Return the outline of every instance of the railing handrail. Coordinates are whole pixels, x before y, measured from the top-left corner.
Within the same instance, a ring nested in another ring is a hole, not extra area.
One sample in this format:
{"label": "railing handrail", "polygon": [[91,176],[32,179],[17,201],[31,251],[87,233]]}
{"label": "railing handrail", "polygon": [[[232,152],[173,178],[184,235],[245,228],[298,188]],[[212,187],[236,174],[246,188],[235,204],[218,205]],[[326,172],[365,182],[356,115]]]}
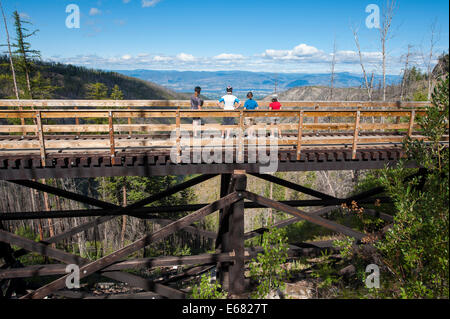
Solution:
{"label": "railing handrail", "polygon": [[[22,100],[0,99],[0,107],[34,107],[38,108],[45,107],[132,107],[171,107],[190,108],[190,100]],[[300,108],[304,107],[317,108],[328,108],[332,107],[341,108],[371,108],[375,107],[392,108],[423,108],[431,103],[427,101],[423,102],[399,101],[313,101],[280,101],[283,107],[292,108]],[[203,107],[213,107],[217,105],[217,100],[206,100]],[[270,101],[259,100],[258,103],[261,107],[269,107]]]}

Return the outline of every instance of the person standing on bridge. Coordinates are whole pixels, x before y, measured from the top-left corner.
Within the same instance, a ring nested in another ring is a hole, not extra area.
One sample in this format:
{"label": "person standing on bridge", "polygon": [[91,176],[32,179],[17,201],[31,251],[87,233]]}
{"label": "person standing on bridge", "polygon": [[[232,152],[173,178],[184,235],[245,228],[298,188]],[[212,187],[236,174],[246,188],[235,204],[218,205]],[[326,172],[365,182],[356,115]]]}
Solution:
{"label": "person standing on bridge", "polygon": [[[274,94],[273,96],[272,94],[272,102],[269,106],[270,110],[281,110],[281,104],[278,100],[278,95]],[[279,125],[279,117],[271,117],[271,124],[274,125]],[[281,131],[278,127],[278,135],[281,139]],[[271,135],[273,138],[274,134],[274,130],[272,127],[271,131]]]}
{"label": "person standing on bridge", "polygon": [[[246,101],[244,105],[244,109],[249,110],[257,110],[258,108],[258,103],[254,100],[253,99],[253,94],[252,92],[248,92],[247,96],[248,100]],[[255,119],[252,117],[248,117],[250,118],[245,118],[245,125],[250,127],[256,124]],[[248,136],[253,135],[253,130],[251,127],[248,132]]]}
{"label": "person standing on bridge", "polygon": [[[202,110],[202,108],[204,101],[200,98],[201,87],[197,86],[194,90],[194,94],[191,97],[190,101],[192,110]],[[194,117],[193,120],[193,136],[197,136],[198,129],[200,128],[201,124],[201,118],[199,117]]]}
{"label": "person standing on bridge", "polygon": [[[220,99],[217,104],[225,110],[223,111],[233,111],[240,107],[240,100],[235,96],[232,93],[233,90],[231,86],[228,86],[226,90],[227,94]],[[235,125],[235,122],[234,117],[224,117],[223,120],[223,125]],[[227,138],[229,138],[231,129],[227,129]],[[224,130],[222,130],[222,138],[224,138],[225,137]]]}

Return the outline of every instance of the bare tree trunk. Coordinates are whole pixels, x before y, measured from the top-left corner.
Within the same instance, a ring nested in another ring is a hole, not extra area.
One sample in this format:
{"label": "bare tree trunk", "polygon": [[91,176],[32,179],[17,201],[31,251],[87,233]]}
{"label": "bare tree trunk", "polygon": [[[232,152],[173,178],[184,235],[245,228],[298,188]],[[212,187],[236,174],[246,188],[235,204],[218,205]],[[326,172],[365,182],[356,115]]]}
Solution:
{"label": "bare tree trunk", "polygon": [[[121,240],[121,247],[123,247],[124,246],[125,236],[127,221],[127,215],[123,215],[122,219],[122,223]],[[126,187],[127,186],[123,185],[123,207],[126,207],[127,205],[127,194]]]}
{"label": "bare tree trunk", "polygon": [[330,93],[329,100],[332,101],[333,99],[334,80],[335,76],[336,55],[336,35],[334,38],[333,53],[333,57],[331,65],[331,74]]}
{"label": "bare tree trunk", "polygon": [[6,35],[7,39],[7,43],[9,55],[10,65],[13,79],[14,87],[16,98],[18,100],[20,99],[19,96],[17,83],[15,71],[14,63],[13,63],[11,47],[9,34],[6,17],[3,8],[1,1],[0,2],[0,9],[1,9],[4,22]]}
{"label": "bare tree trunk", "polygon": [[409,60],[411,52],[412,45],[408,45],[408,49],[407,54],[405,58],[405,65],[404,69],[403,78],[401,84],[401,91],[400,100],[403,101],[404,99],[404,94],[406,82],[406,79],[408,75],[408,70]]}
{"label": "bare tree trunk", "polygon": [[383,83],[383,101],[386,101],[386,54],[387,56],[386,49],[386,45],[389,38],[389,32],[391,25],[396,5],[395,0],[387,0],[386,5],[383,9],[383,13],[382,24],[380,30],[381,41],[382,51],[382,61]]}
{"label": "bare tree trunk", "polygon": [[[46,211],[48,212],[52,209],[50,207],[48,193],[44,192],[43,194],[44,200],[44,206]],[[53,223],[53,222],[51,218],[48,218],[47,221],[48,221],[49,233],[50,237],[53,237],[55,234]],[[45,185],[46,183],[45,179],[41,179],[41,183]],[[50,245],[54,248],[56,248],[55,242]]]}
{"label": "bare tree trunk", "polygon": [[370,101],[372,101],[372,89],[370,84],[369,83],[363,61],[362,54],[360,47],[358,35],[358,30],[355,28],[352,29],[353,32],[355,43],[357,47],[361,66],[365,82],[365,85],[367,92],[369,100]]}
{"label": "bare tree trunk", "polygon": [[[9,33],[6,18],[1,1],[0,2],[0,10],[1,8],[4,23],[8,49],[10,65],[12,74],[15,95],[17,100],[20,100],[16,76],[15,69],[13,61],[11,46]],[[21,125],[25,125],[25,119],[21,117]],[[19,106],[19,110],[23,110],[22,106]]]}
{"label": "bare tree trunk", "polygon": [[438,40],[436,36],[436,28],[437,20],[435,20],[431,25],[430,29],[431,33],[430,44],[430,49],[427,58],[425,58],[423,52],[422,53],[422,57],[424,61],[424,63],[427,67],[427,72],[428,80],[427,87],[428,89],[427,98],[429,102],[431,100],[432,90],[432,62],[434,50],[435,45],[437,44]]}

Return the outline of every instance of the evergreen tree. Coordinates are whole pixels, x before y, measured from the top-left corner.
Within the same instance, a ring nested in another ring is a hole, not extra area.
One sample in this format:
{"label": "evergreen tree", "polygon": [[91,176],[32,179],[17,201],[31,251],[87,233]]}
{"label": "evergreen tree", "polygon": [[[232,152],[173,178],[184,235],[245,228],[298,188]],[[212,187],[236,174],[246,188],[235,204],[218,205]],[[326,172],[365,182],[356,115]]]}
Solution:
{"label": "evergreen tree", "polygon": [[97,82],[98,83],[91,83],[86,86],[86,98],[89,99],[94,100],[98,100],[107,99],[108,97],[108,88],[105,84]]}
{"label": "evergreen tree", "polygon": [[14,11],[13,16],[15,23],[14,23],[16,31],[16,42],[11,46],[15,48],[15,50],[13,53],[17,59],[17,63],[19,71],[25,76],[26,82],[26,97],[33,99],[33,92],[31,82],[31,74],[34,68],[33,61],[35,59],[40,59],[40,51],[31,49],[31,44],[25,40],[36,34],[40,30],[35,30],[31,32],[23,25],[30,24],[31,26],[31,23],[22,19],[17,11]]}
{"label": "evergreen tree", "polygon": [[120,89],[118,85],[114,85],[111,95],[111,99],[116,100],[123,100],[124,98],[123,92]]}

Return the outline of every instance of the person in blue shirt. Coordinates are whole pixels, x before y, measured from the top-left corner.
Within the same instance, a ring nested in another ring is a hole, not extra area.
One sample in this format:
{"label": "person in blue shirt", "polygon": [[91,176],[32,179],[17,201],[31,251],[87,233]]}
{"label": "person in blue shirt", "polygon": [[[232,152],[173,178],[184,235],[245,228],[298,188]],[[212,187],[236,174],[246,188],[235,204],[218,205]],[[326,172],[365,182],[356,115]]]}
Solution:
{"label": "person in blue shirt", "polygon": [[[253,94],[252,92],[248,92],[247,97],[249,99],[245,102],[244,107],[245,110],[257,110],[258,108],[258,103],[254,100],[253,99]],[[245,125],[250,127],[256,124],[255,119],[251,117],[249,118],[245,118]],[[253,135],[253,129],[249,128],[248,133],[249,137],[251,135]]]}
{"label": "person in blue shirt", "polygon": [[256,110],[258,107],[258,103],[254,100],[253,99],[253,94],[252,92],[248,92],[247,96],[248,100],[246,101],[244,105],[244,109],[251,110]]}

